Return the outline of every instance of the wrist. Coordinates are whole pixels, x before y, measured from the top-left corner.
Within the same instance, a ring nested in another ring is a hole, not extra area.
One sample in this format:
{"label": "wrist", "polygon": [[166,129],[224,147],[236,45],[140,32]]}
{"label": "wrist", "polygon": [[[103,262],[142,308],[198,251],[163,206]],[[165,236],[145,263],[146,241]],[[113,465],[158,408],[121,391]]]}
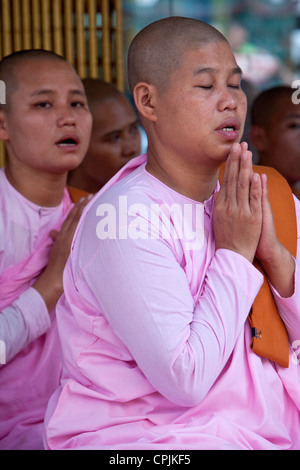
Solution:
{"label": "wrist", "polygon": [[282,244],[278,242],[279,243],[274,243],[268,251],[268,253],[262,255],[260,252],[260,254],[256,253],[256,256],[259,260],[265,271],[269,271],[270,270],[275,269],[282,263],[284,258],[288,255],[290,255]]}
{"label": "wrist", "polygon": [[263,259],[259,259],[260,262],[263,268],[266,273],[269,280],[272,285],[282,297],[287,298],[292,296],[294,292],[294,285],[295,263],[294,259],[288,250],[283,246],[283,245],[279,244],[277,246],[269,256]]}
{"label": "wrist", "polygon": [[46,270],[35,283],[32,287],[36,289],[43,298],[49,312],[54,308],[58,300],[63,292],[63,287],[62,282],[58,282],[60,281],[56,279],[47,278]]}

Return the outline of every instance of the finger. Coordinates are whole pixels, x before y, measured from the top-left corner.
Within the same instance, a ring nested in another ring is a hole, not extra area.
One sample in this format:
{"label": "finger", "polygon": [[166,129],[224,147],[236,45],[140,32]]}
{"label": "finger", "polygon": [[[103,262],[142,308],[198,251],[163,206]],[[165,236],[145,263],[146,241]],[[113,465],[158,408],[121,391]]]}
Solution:
{"label": "finger", "polygon": [[262,213],[262,182],[259,174],[255,173],[251,176],[251,181],[249,197],[249,201],[251,212],[258,214],[258,215]]}
{"label": "finger", "polygon": [[267,180],[267,176],[266,174],[262,174],[261,176],[262,186],[262,193],[263,199],[268,199],[268,189]]}
{"label": "finger", "polygon": [[248,143],[244,141],[245,142],[241,142],[240,147],[241,145],[242,150],[248,150]]}
{"label": "finger", "polygon": [[262,208],[263,212],[267,213],[269,210],[272,215],[272,210],[268,195],[268,191],[267,176],[266,174],[262,174],[261,176],[262,186]]}
{"label": "finger", "polygon": [[229,157],[227,173],[225,182],[226,200],[230,200],[232,202],[236,203],[237,199],[237,182],[239,173],[240,165],[240,159],[242,148],[239,144],[234,144],[230,153]]}
{"label": "finger", "polygon": [[71,210],[68,215],[64,222],[63,227],[66,230],[71,227],[72,228],[76,223],[76,226],[80,218],[85,207],[92,198],[94,194],[90,194],[90,195],[84,198],[82,198],[77,202],[76,203]]}
{"label": "finger", "polygon": [[229,155],[226,162],[224,174],[225,179],[228,178],[228,174],[230,170],[231,161],[237,158],[237,154],[240,152],[241,148],[240,144],[236,143],[234,143],[230,151]]}
{"label": "finger", "polygon": [[74,209],[72,216],[73,216],[73,219],[78,220],[80,217],[84,209],[89,202],[93,196],[94,195],[90,195],[86,197],[79,200],[75,205],[73,209]]}
{"label": "finger", "polygon": [[61,231],[65,231],[69,230],[72,226],[76,218],[82,203],[80,202],[76,202],[76,203],[72,208],[65,219],[61,228]]}
{"label": "finger", "polygon": [[78,221],[81,216],[83,211],[90,201],[94,196],[94,194],[90,194],[82,200],[81,199],[80,204],[78,207],[76,212],[75,219]]}
{"label": "finger", "polygon": [[243,205],[247,205],[248,207],[249,201],[249,196],[251,180],[253,172],[252,167],[252,152],[248,151],[246,146],[243,146],[241,154],[240,167],[237,184],[237,198],[238,204]]}

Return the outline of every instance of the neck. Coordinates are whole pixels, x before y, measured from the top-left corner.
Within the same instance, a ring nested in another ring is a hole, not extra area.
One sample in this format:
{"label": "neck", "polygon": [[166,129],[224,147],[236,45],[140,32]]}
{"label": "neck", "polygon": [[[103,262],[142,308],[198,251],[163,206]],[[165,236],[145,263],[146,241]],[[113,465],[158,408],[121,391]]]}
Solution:
{"label": "neck", "polygon": [[37,173],[32,173],[28,174],[26,170],[18,172],[14,172],[8,163],[5,169],[6,176],[9,182],[20,194],[33,203],[42,207],[56,207],[61,203],[66,183],[66,174],[58,175],[53,175]]}
{"label": "neck", "polygon": [[162,163],[155,159],[149,152],[146,167],[147,171],[175,191],[189,198],[199,202],[204,202],[210,198],[214,191],[218,180],[219,170],[217,166],[207,167],[202,166],[197,170],[194,165],[190,168],[188,165],[176,166],[171,159]]}

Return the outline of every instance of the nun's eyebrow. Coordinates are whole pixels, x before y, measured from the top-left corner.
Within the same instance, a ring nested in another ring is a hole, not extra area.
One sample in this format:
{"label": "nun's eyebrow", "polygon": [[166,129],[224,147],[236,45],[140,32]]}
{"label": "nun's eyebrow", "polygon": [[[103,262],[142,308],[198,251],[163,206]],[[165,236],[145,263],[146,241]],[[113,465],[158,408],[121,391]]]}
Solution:
{"label": "nun's eyebrow", "polygon": [[[195,76],[207,73],[216,73],[220,70],[212,67],[199,67],[194,70],[193,75]],[[242,75],[242,69],[239,67],[234,67],[230,72],[230,76],[237,75],[235,74]]]}
{"label": "nun's eyebrow", "polygon": [[[55,91],[51,89],[36,89],[31,95],[31,97],[42,96],[47,95],[51,95],[55,94]],[[75,96],[78,95],[82,97],[85,97],[85,93],[82,90],[78,89],[74,89],[69,91],[70,94]]]}

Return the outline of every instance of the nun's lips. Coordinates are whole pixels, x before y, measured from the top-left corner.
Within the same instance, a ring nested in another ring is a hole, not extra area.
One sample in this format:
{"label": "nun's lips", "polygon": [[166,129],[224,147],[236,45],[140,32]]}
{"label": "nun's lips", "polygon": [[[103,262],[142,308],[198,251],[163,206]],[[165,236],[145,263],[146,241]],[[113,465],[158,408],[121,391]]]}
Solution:
{"label": "nun's lips", "polygon": [[65,134],[57,141],[55,145],[58,147],[62,149],[69,150],[74,150],[78,148],[80,143],[80,140],[77,135],[73,134]]}
{"label": "nun's lips", "polygon": [[240,124],[240,123],[237,119],[233,118],[224,121],[216,130],[217,133],[225,139],[228,140],[237,140],[239,136]]}

